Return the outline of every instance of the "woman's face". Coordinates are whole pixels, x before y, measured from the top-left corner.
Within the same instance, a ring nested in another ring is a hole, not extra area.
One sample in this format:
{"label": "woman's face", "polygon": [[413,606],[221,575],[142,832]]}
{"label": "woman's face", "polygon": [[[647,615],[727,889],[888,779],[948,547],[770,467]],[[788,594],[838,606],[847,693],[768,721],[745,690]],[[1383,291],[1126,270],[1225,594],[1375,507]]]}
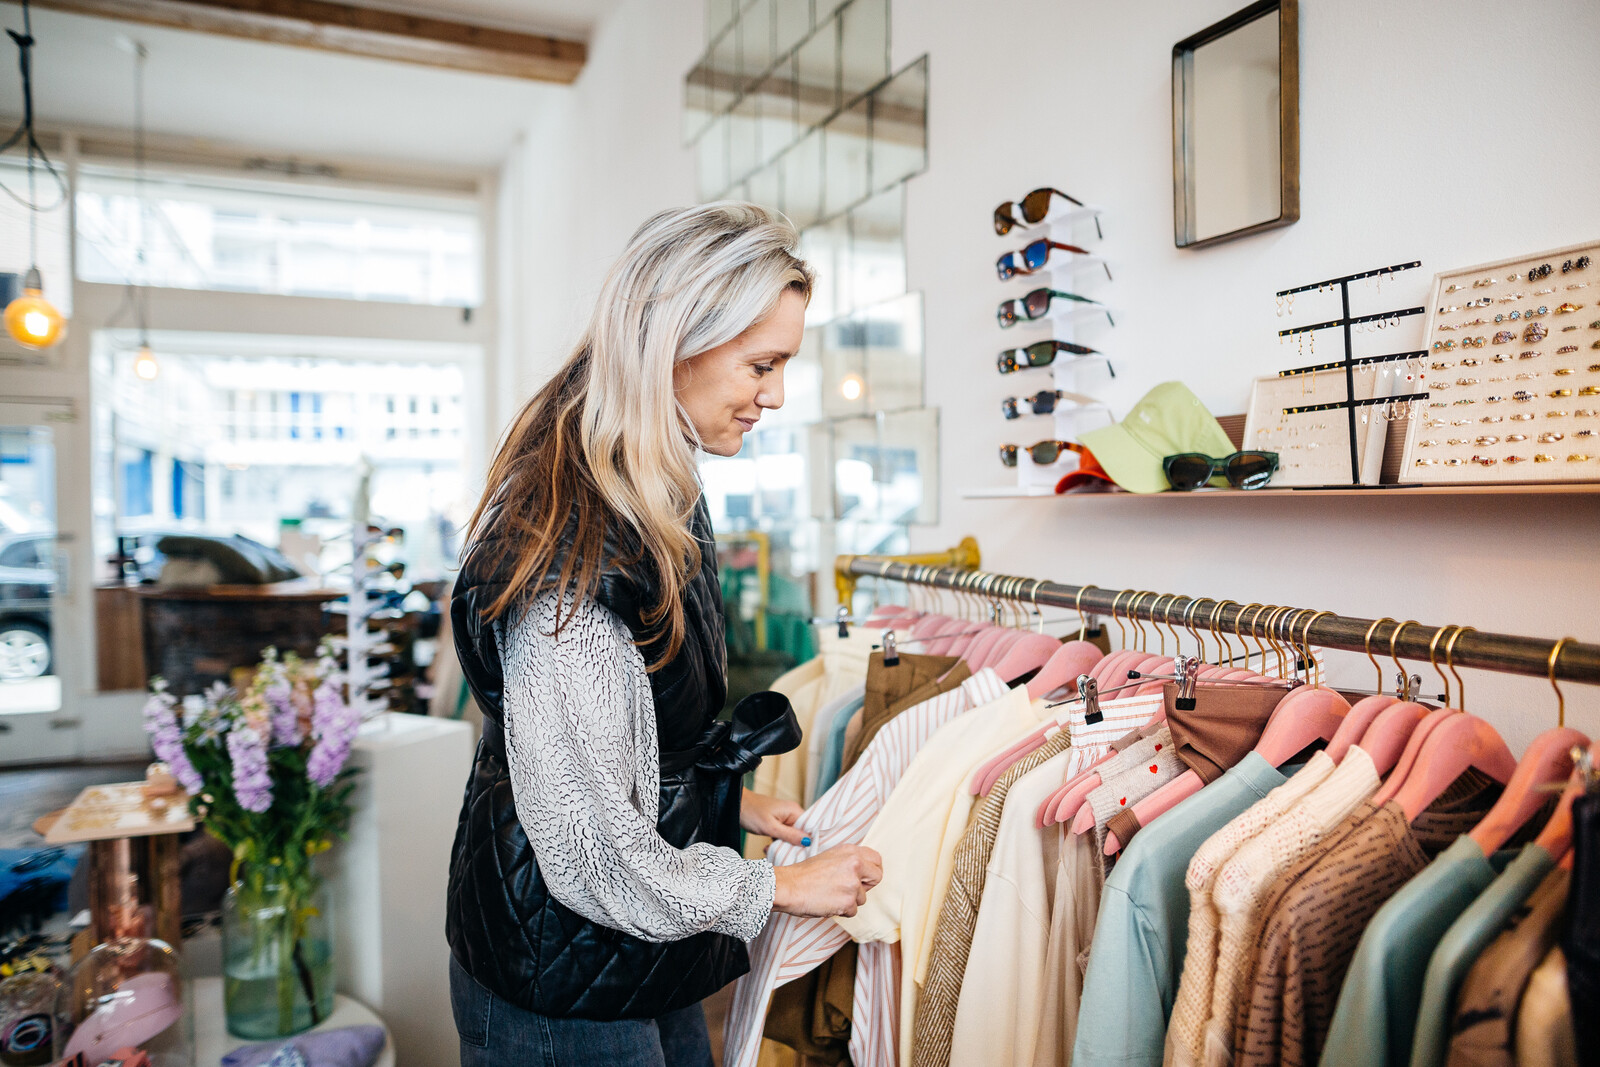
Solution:
{"label": "woman's face", "polygon": [[744,434],[753,429],[764,410],[783,406],[783,368],[801,346],[804,328],[805,300],[797,290],[789,289],[783,292],[773,313],[729,342],[677,364],[674,369],[674,391],[698,434],[705,452],[730,458],[741,450]]}

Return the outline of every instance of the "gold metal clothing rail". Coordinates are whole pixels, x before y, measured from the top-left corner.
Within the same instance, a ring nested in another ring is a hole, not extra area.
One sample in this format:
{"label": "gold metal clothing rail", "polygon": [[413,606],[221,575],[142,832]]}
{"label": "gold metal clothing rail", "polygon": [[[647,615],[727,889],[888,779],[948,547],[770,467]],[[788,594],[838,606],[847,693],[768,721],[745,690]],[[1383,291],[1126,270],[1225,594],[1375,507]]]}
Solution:
{"label": "gold metal clothing rail", "polygon": [[1058,583],[976,570],[979,549],[971,537],[953,550],[921,557],[839,556],[836,562],[836,578],[842,604],[849,604],[856,578],[865,577],[911,583],[1033,605],[1052,606],[1100,616],[1219,630],[1226,635],[1273,636],[1320,647],[1373,655],[1380,652],[1408,660],[1589,684],[1600,684],[1600,645],[1565,638],[1553,639],[1480,632],[1470,627],[1342,616],[1332,612],[1247,604],[1232,601]]}

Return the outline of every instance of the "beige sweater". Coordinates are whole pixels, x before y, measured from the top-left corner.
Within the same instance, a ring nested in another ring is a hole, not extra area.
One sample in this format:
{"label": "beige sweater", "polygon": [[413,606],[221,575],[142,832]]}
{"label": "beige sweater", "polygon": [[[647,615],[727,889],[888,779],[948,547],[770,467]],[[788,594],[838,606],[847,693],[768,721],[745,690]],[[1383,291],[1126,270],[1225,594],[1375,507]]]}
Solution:
{"label": "beige sweater", "polygon": [[1279,874],[1312,849],[1358,805],[1376,790],[1380,782],[1371,758],[1358,746],[1352,746],[1337,768],[1299,802],[1235,852],[1218,871],[1211,896],[1219,918],[1218,950],[1211,1003],[1202,1043],[1203,1060],[1207,1067],[1231,1067],[1233,1030],[1236,1002],[1249,993],[1244,983],[1253,970],[1258,938],[1267,916],[1261,914],[1260,901]]}
{"label": "beige sweater", "polygon": [[1204,1027],[1210,1010],[1219,936],[1219,919],[1212,897],[1218,870],[1246,843],[1268,827],[1332,774],[1336,765],[1324,752],[1317,752],[1300,771],[1207,839],[1190,860],[1185,879],[1191,902],[1183,970],[1167,1033],[1165,1067],[1196,1067],[1201,1062]]}

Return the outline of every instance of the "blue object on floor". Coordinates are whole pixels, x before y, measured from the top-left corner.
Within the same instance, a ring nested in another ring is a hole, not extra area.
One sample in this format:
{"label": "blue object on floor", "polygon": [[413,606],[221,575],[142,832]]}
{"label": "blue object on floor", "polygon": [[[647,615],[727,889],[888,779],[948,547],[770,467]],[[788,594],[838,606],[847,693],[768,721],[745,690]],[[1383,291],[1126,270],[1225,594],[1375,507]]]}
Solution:
{"label": "blue object on floor", "polygon": [[0,934],[11,932],[34,932],[53,915],[68,909],[68,888],[78,861],[87,849],[82,845],[33,849],[0,849]]}

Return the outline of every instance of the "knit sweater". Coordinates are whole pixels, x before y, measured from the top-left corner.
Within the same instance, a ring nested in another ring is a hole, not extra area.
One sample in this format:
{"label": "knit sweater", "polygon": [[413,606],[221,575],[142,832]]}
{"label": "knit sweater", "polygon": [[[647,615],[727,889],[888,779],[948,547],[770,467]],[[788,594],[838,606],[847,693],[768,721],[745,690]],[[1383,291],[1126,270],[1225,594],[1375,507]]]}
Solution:
{"label": "knit sweater", "polygon": [[1338,766],[1320,785],[1239,850],[1218,870],[1212,898],[1219,917],[1219,940],[1210,1011],[1204,1031],[1203,1058],[1208,1067],[1230,1067],[1233,1057],[1233,1024],[1237,1002],[1248,994],[1245,978],[1253,971],[1258,939],[1266,917],[1261,911],[1260,902],[1279,875],[1312,849],[1358,805],[1376,790],[1380,782],[1370,755],[1353,745]]}
{"label": "knit sweater", "polygon": [[1191,901],[1185,957],[1180,986],[1167,1032],[1166,1067],[1196,1067],[1202,1060],[1204,1028],[1211,1006],[1213,978],[1218,963],[1219,917],[1212,898],[1218,870],[1246,843],[1258,835],[1333,773],[1336,765],[1324,752],[1317,752],[1301,771],[1257,802],[1206,841],[1190,861],[1185,878]]}

